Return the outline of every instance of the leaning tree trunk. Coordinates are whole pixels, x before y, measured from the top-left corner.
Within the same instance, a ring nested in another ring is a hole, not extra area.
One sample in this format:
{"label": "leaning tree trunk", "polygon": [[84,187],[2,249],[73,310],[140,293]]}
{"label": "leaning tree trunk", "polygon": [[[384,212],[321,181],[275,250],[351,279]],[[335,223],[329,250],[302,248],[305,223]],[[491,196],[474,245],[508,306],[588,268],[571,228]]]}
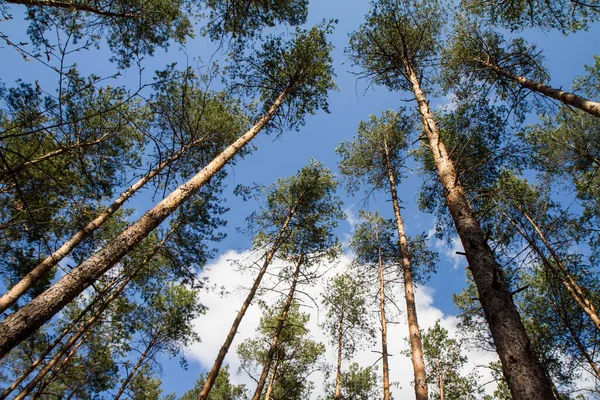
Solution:
{"label": "leaning tree trunk", "polygon": [[246,145],[265,127],[278,110],[289,90],[285,89],[278,97],[267,113],[248,131],[233,143],[205,167],[187,182],[179,187],[140,218],[103,248],[78,266],[40,295],[22,308],[9,316],[0,325],[0,358],[4,357],[9,351],[25,339],[62,309],[66,305],[81,293],[97,279],[117,263],[177,209],[182,204],[205,184],[219,171]]}
{"label": "leaning tree trunk", "polygon": [[381,248],[379,244],[379,236],[378,227],[376,227],[376,240],[378,244],[378,256],[379,278],[379,285],[380,283],[379,292],[380,314],[382,349],[382,364],[383,386],[383,400],[391,400],[390,388],[388,354],[387,341],[387,320],[385,310],[385,276]]}
{"label": "leaning tree trunk", "polygon": [[120,196],[93,220],[88,223],[85,227],[76,233],[55,251],[47,257],[1,297],[0,298],[0,313],[3,312],[13,304],[27,291],[32,287],[41,279],[56,265],[83,241],[89,237],[113,215],[120,209],[122,205],[148,182],[156,176],[167,167],[180,158],[188,150],[203,140],[197,140],[185,146],[184,146],[176,153],[166,159],[155,168],[149,172],[129,188],[123,192]]}
{"label": "leaning tree trunk", "polygon": [[[538,236],[546,248],[550,253],[556,265],[552,264],[537,244],[523,229],[520,225],[502,210],[499,211],[511,224],[527,242],[534,252],[540,257],[542,264],[558,278],[571,297],[576,303],[588,316],[598,331],[600,331],[600,319],[594,306],[589,300],[579,285],[572,276],[552,247],[533,219],[525,211],[518,207],[521,212],[535,231]],[[499,203],[495,202],[496,206]]]}
{"label": "leaning tree trunk", "polygon": [[498,74],[515,82],[523,87],[559,101],[566,105],[577,108],[596,117],[600,117],[600,103],[591,101],[585,98],[572,93],[553,88],[544,84],[540,83],[512,73],[504,69],[493,63],[486,61],[478,60],[474,60],[482,66],[492,70]]}
{"label": "leaning tree trunk", "polygon": [[341,400],[341,379],[342,357],[343,331],[344,310],[342,310],[339,320],[338,329],[338,342],[337,361],[336,378],[336,382],[334,400]]}
{"label": "leaning tree trunk", "polygon": [[417,400],[428,400],[428,392],[421,336],[418,323],[414,291],[412,271],[409,255],[408,246],[398,200],[394,174],[390,158],[389,150],[386,142],[384,142],[389,184],[398,236],[398,241],[400,252],[402,258],[401,265],[402,267],[409,333],[409,342],[410,342],[415,383],[414,388]]}
{"label": "leaning tree trunk", "polygon": [[[63,345],[42,370],[30,382],[26,387],[24,391],[26,395],[54,368],[63,356],[83,335],[87,335],[90,329],[99,319],[104,312],[110,305],[123,291],[127,286],[146,266],[164,245],[180,224],[176,224],[142,261],[120,284],[111,294],[110,289],[119,282],[119,277],[110,282],[98,295],[77,317],[44,351],[33,364],[12,383],[0,396],[0,400],[5,399],[28,376],[39,366],[47,355],[57,346],[85,315],[89,311],[100,301],[100,304],[98,308],[88,320],[80,327],[77,330],[65,345]],[[106,299],[101,300],[101,297],[110,292]]]}
{"label": "leaning tree trunk", "polygon": [[425,95],[421,88],[418,77],[410,64],[405,64],[422,119],[423,126],[442,186],[448,207],[465,252],[469,267],[478,291],[480,301],[502,364],[503,372],[514,400],[545,400],[555,398],[549,381],[533,349],[500,268],[477,220],[474,216],[464,191],[458,180],[458,176],[437,128]]}
{"label": "leaning tree trunk", "polygon": [[289,292],[286,298],[284,306],[280,315],[278,323],[272,339],[271,345],[264,363],[260,378],[259,378],[255,392],[251,400],[259,400],[265,384],[279,341],[279,337],[282,331],[290,308],[294,297],[296,287],[299,277],[300,271],[303,261],[303,256],[302,254],[298,257]]}
{"label": "leaning tree trunk", "polygon": [[134,377],[138,370],[144,363],[148,357],[155,344],[155,338],[152,338],[146,347],[146,348],[139,358],[135,365],[130,372],[122,384],[117,394],[114,399],[115,400],[120,399],[127,387],[132,378]]}
{"label": "leaning tree trunk", "polygon": [[283,225],[279,231],[270,249],[266,254],[263,264],[255,280],[251,289],[236,316],[224,343],[221,348],[200,392],[197,397],[197,400],[206,400],[216,380],[225,357],[234,339],[240,324],[258,289],[262,279],[275,254],[281,245],[283,240],[283,236],[287,229],[296,209],[292,209],[289,214]]}
{"label": "leaning tree trunk", "polygon": [[274,363],[273,368],[269,382],[264,399],[265,400],[270,400],[271,395],[274,389],[274,388],[276,381],[277,370],[280,362],[279,356],[277,356]]}

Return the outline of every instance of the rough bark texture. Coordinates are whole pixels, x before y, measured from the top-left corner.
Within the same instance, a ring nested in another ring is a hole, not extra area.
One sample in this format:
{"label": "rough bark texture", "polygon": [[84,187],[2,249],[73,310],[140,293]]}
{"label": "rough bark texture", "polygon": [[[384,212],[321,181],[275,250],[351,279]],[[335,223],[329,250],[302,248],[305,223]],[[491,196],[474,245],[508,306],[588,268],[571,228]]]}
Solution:
{"label": "rough bark texture", "polygon": [[0,313],[2,313],[18,300],[21,296],[41,279],[56,265],[84,240],[89,237],[117,211],[121,208],[122,205],[149,181],[159,174],[163,170],[177,160],[188,150],[200,141],[197,141],[182,148],[176,153],[164,161],[148,173],[120,195],[120,196],[93,220],[82,229],[76,233],[59,248],[53,253],[47,257],[0,298]]}
{"label": "rough bark texture", "polygon": [[492,63],[485,61],[477,60],[478,63],[487,68],[492,70],[498,74],[515,82],[526,88],[544,95],[559,101],[565,104],[579,109],[596,117],[600,117],[600,103],[591,101],[583,97],[551,87],[541,83],[533,81],[524,77],[516,75],[508,71],[503,69]]}
{"label": "rough bark texture", "polygon": [[211,369],[200,392],[197,397],[198,400],[206,400],[216,380],[225,357],[234,339],[240,324],[258,289],[266,271],[279,247],[281,246],[284,233],[286,232],[294,213],[294,209],[292,209],[286,220],[277,235],[270,249],[266,254],[263,264],[257,276],[254,281],[253,285],[236,317]]}
{"label": "rough bark texture", "polygon": [[7,317],[0,325],[0,358],[4,357],[8,352],[51,318],[103,274],[117,263],[146,237],[154,229],[200,188],[246,145],[261,131],[277,111],[287,93],[285,89],[279,96],[269,110],[252,128],[239,138],[197,174],[187,182],[179,187],[99,251],[78,266],[35,299],[16,312]]}
{"label": "rough bark texture", "polygon": [[500,268],[496,262],[493,253],[487,243],[483,232],[471,209],[463,189],[458,182],[456,171],[438,131],[427,101],[416,74],[409,65],[407,69],[422,118],[423,125],[444,192],[447,204],[465,252],[478,292],[480,301],[502,364],[503,372],[514,400],[546,400],[555,398],[549,381],[542,366],[534,353],[530,342]]}
{"label": "rough bark texture", "polygon": [[398,240],[402,261],[402,269],[409,333],[409,341],[411,349],[413,370],[414,370],[414,387],[417,400],[428,400],[428,391],[421,337],[418,323],[415,300],[411,265],[409,257],[408,246],[401,215],[395,182],[394,172],[391,164],[389,151],[386,143],[384,143],[385,147],[388,176],[396,225],[398,234]]}
{"label": "rough bark texture", "polygon": [[294,297],[295,291],[304,257],[300,255],[297,262],[289,292],[286,298],[285,303],[279,318],[278,324],[274,333],[269,351],[266,359],[264,363],[260,378],[259,378],[255,392],[251,400],[259,400],[263,390],[279,341],[279,337],[282,331],[290,308]]}
{"label": "rough bark texture", "polygon": [[128,18],[133,18],[141,16],[137,13],[128,13],[112,12],[112,11],[94,7],[84,3],[64,1],[48,0],[4,0],[8,3],[13,4],[18,4],[28,6],[51,7],[56,8],[60,8],[73,11],[81,11],[107,17]]}
{"label": "rough bark texture", "polygon": [[[139,274],[158,252],[177,228],[177,226],[170,230],[152,252],[146,256],[136,269],[129,274],[111,294],[110,291],[121,279],[117,278],[110,282],[97,296],[78,316],[44,351],[32,365],[0,395],[0,400],[4,399],[30,374],[43,362],[45,357],[57,346],[76,325],[97,303],[101,301],[101,304],[91,317],[77,330],[72,338],[56,353],[51,362],[47,364],[41,372],[31,381],[33,384],[30,390],[51,370],[65,353],[80,337],[88,332],[90,327],[99,319],[102,314],[114,300],[118,297],[137,274]],[[110,293],[106,299],[102,300],[101,299],[105,294]]]}
{"label": "rough bark texture", "polygon": [[[378,244],[378,255],[379,277],[380,288],[379,289],[380,317],[382,348],[382,364],[383,386],[383,400],[391,400],[390,387],[388,355],[387,342],[387,320],[385,310],[385,278],[382,255],[381,252],[381,248]],[[379,237],[377,229],[376,232],[376,239],[379,243]]]}

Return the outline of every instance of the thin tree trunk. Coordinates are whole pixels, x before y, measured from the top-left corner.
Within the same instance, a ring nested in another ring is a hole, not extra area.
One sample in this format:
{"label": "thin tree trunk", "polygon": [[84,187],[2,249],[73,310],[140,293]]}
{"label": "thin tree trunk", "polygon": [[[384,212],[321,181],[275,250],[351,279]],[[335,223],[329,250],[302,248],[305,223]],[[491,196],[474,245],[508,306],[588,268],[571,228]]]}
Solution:
{"label": "thin tree trunk", "polygon": [[544,95],[559,101],[565,104],[579,109],[596,117],[600,117],[600,103],[591,101],[575,94],[556,89],[541,83],[533,81],[524,77],[516,75],[488,61],[474,60],[483,66],[494,71],[499,75],[503,76],[517,83],[526,88]]}
{"label": "thin tree trunk", "polygon": [[101,226],[116,212],[120,209],[122,205],[148,182],[163,170],[177,160],[188,150],[203,140],[197,140],[190,144],[183,147],[176,153],[161,163],[125,191],[110,205],[93,220],[64,243],[53,253],[47,257],[1,297],[0,298],[0,313],[5,311],[42,278],[56,265],[83,241],[89,237]]}
{"label": "thin tree trunk", "polygon": [[[66,343],[52,359],[55,364],[75,341],[82,335],[93,325],[114,299],[118,297],[135,276],[141,272],[144,268],[164,245],[180,224],[178,224],[172,228],[139,265],[128,277],[123,280],[120,286],[103,301],[98,309],[94,314],[83,326],[79,328],[75,335],[79,335],[75,340],[71,339]],[[62,340],[85,315],[101,298],[104,294],[108,293],[111,288],[118,283],[119,279],[117,277],[107,285],[103,290],[78,316],[68,327],[64,329],[51,345],[50,344],[32,365],[0,395],[0,400],[4,399],[28,376],[41,364],[44,359]],[[38,381],[43,378],[52,367],[45,372],[40,372],[41,376],[33,379]]]}
{"label": "thin tree trunk", "polygon": [[336,379],[336,383],[334,400],[341,400],[341,380],[342,358],[343,331],[344,313],[342,309],[339,320],[338,333],[338,349],[337,360]]}
{"label": "thin tree trunk", "polygon": [[440,370],[439,368],[440,372],[438,376],[438,380],[440,399],[438,400],[445,400],[444,386],[443,377],[441,369]]}
{"label": "thin tree trunk", "polygon": [[[32,381],[27,384],[27,385],[13,400],[23,400],[27,395],[33,391],[33,390],[51,370],[58,371],[51,376],[54,377],[58,372],[77,351],[91,332],[87,330],[85,330],[72,341],[68,342],[68,346],[63,346],[63,347]],[[40,388],[39,392],[42,392],[50,381],[50,380]]]}
{"label": "thin tree trunk", "polygon": [[34,398],[39,398],[50,383],[52,383],[56,377],[65,366],[70,359],[76,354],[78,350],[81,346],[87,339],[87,338],[91,333],[91,331],[87,331],[75,345],[71,349],[68,353],[62,360],[58,366],[54,368],[50,376],[40,387],[34,396]]}
{"label": "thin tree trunk", "polygon": [[274,115],[282,103],[289,90],[285,89],[278,97],[267,113],[248,131],[233,143],[191,179],[179,187],[125,230],[102,249],[75,268],[43,293],[19,310],[6,318],[0,325],[0,358],[4,357],[8,352],[51,318],[103,274],[112,267],[134,248],[153,230],[157,227],[214,175],[264,128]]}
{"label": "thin tree trunk", "polygon": [[559,314],[575,343],[577,348],[586,360],[594,372],[596,379],[600,380],[600,369],[593,359],[588,351],[581,341],[579,337],[576,333],[567,315],[560,311]]}
{"label": "thin tree trunk", "polygon": [[283,329],[285,321],[293,300],[297,283],[298,282],[301,266],[303,262],[303,255],[301,254],[298,258],[289,292],[286,298],[285,303],[279,318],[278,324],[273,336],[271,345],[265,361],[263,367],[255,392],[251,400],[259,400],[263,390],[270,368],[274,355],[278,345],[279,337]]}
{"label": "thin tree trunk", "polygon": [[224,343],[221,348],[200,392],[197,397],[197,400],[206,400],[215,382],[225,357],[234,339],[240,324],[256,293],[260,285],[262,279],[275,254],[281,245],[284,233],[286,232],[294,213],[296,209],[292,209],[276,237],[271,248],[266,254],[263,264],[255,280],[251,289],[236,316]]}
{"label": "thin tree trunk", "polygon": [[79,148],[83,148],[95,145],[104,142],[110,138],[110,134],[105,134],[99,139],[87,142],[82,142],[78,141],[69,146],[61,147],[55,150],[45,154],[35,159],[26,161],[12,168],[0,170],[0,180],[4,179],[8,175],[14,175],[34,165],[52,158]]}
{"label": "thin tree trunk", "polygon": [[560,258],[549,243],[544,234],[529,214],[519,207],[520,210],[537,234],[544,245],[551,255],[556,265],[560,271],[559,276],[564,277],[561,280],[563,284],[576,302],[589,317],[600,332],[600,319],[594,306],[589,300],[579,285],[562,262]]}
{"label": "thin tree trunk", "polygon": [[277,370],[279,363],[280,360],[278,355],[278,357],[276,357],[275,362],[273,366],[273,370],[271,375],[265,396],[264,400],[270,400],[271,395],[274,389],[275,382],[276,378]]}
{"label": "thin tree trunk", "polygon": [[134,377],[140,367],[144,363],[150,352],[153,348],[155,343],[154,337],[148,344],[146,348],[142,354],[139,358],[135,365],[126,378],[120,388],[117,394],[114,399],[115,400],[120,399],[132,378]]}
{"label": "thin tree trunk", "polygon": [[477,220],[474,216],[463,189],[459,183],[456,171],[438,131],[427,101],[416,74],[410,65],[406,65],[413,91],[422,117],[423,126],[445,195],[449,210],[465,251],[466,256],[493,339],[502,364],[504,374],[514,400],[546,400],[554,398],[551,385],[533,349],[500,268],[496,261]]}
{"label": "thin tree trunk", "polygon": [[416,308],[411,264],[409,257],[408,245],[401,215],[395,182],[394,172],[392,168],[388,146],[386,140],[385,145],[386,160],[390,190],[398,235],[398,242],[402,259],[401,263],[402,267],[409,333],[409,340],[411,348],[413,371],[414,369],[415,394],[417,400],[428,400],[428,392],[421,337],[418,322]]}
{"label": "thin tree trunk", "polygon": [[105,9],[94,7],[84,3],[66,1],[46,0],[4,0],[8,3],[13,4],[18,4],[28,6],[51,7],[64,9],[72,11],[81,11],[107,17],[128,18],[139,18],[141,14],[137,13],[111,12],[113,11]]}
{"label": "thin tree trunk", "polygon": [[378,244],[378,253],[379,275],[380,286],[379,291],[380,315],[382,350],[382,363],[383,385],[383,394],[384,392],[383,400],[391,400],[390,390],[389,367],[388,359],[387,336],[387,322],[385,310],[385,279],[381,249],[379,242],[379,227],[376,227],[376,240]]}
{"label": "thin tree trunk", "polygon": [[[500,208],[500,212],[511,224],[527,242],[532,249],[540,258],[544,266],[555,274],[567,291],[571,297],[584,312],[589,316],[596,328],[600,331],[600,320],[594,307],[589,301],[578,284],[572,277],[567,269],[562,263],[560,259],[550,246],[542,232],[538,228],[534,221],[521,208],[520,210],[528,221],[532,226],[550,253],[557,266],[552,265],[551,263],[533,239],[508,215]],[[496,206],[499,203],[495,202]]]}

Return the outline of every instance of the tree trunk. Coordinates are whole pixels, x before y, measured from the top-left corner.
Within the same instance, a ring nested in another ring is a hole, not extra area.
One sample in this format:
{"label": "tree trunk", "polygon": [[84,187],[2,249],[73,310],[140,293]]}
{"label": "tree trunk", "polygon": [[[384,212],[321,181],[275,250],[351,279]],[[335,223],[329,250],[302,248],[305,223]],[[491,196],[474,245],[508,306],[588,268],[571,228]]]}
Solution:
{"label": "tree trunk", "polygon": [[103,274],[117,263],[177,209],[215,174],[263,129],[275,114],[290,89],[286,89],[278,97],[267,113],[252,128],[239,138],[192,178],[187,182],[176,189],[168,196],[151,209],[102,249],[75,268],[43,293],[19,310],[6,318],[0,325],[0,358],[4,357],[8,352],[51,318]]}
{"label": "tree trunk", "polygon": [[[103,301],[92,317],[81,327],[77,331],[74,336],[78,336],[75,339],[71,338],[55,355],[52,359],[52,366],[48,367],[49,363],[40,373],[41,376],[33,379],[41,380],[47,373],[74,343],[82,335],[93,325],[107,308],[111,302],[115,300],[137,274],[141,272],[144,268],[164,245],[172,234],[178,228],[178,224],[170,230],[161,241],[144,259],[134,271],[126,278],[122,281],[120,286]],[[98,295],[78,316],[44,351],[32,365],[0,395],[0,400],[4,399],[30,374],[41,364],[44,359],[62,340],[100,299],[104,294],[108,293],[113,286],[117,284],[119,279],[117,278],[110,282]],[[49,369],[44,372],[47,367]]]}
{"label": "tree trunk", "polygon": [[[549,243],[544,234],[529,214],[519,207],[520,210],[533,228],[546,248],[549,252],[559,270],[558,276],[562,276],[561,281],[573,298],[582,309],[589,317],[592,321],[596,328],[600,331],[600,319],[594,306],[589,300],[579,285],[562,262],[560,258]],[[551,264],[546,261],[547,266]],[[542,255],[540,250],[537,251]]]}
{"label": "tree trunk", "polygon": [[378,253],[379,275],[380,286],[379,291],[380,315],[382,350],[382,363],[383,385],[383,400],[391,400],[390,388],[388,354],[387,343],[387,322],[385,310],[385,279],[381,249],[379,242],[379,237],[378,226],[375,233],[378,246]]}
{"label": "tree trunk", "polygon": [[438,376],[438,380],[440,399],[438,400],[445,400],[444,385],[443,376],[441,368],[439,368],[440,372]]}
{"label": "tree trunk", "polygon": [[404,229],[403,221],[401,216],[395,181],[394,172],[392,168],[387,141],[385,143],[386,163],[394,213],[398,236],[398,242],[402,260],[402,268],[407,314],[413,369],[414,370],[415,394],[417,400],[428,400],[428,392],[421,337],[418,323],[415,300],[411,263],[409,258],[408,245]]}
{"label": "tree trunk", "polygon": [[150,352],[153,348],[155,343],[154,337],[148,344],[146,348],[142,354],[139,358],[135,365],[126,378],[120,388],[119,391],[115,397],[114,400],[120,399],[132,378],[134,377],[140,367],[144,363]]}
{"label": "tree trunk", "polygon": [[600,103],[591,101],[575,94],[556,89],[541,83],[533,81],[524,77],[516,75],[490,62],[479,60],[473,60],[475,61],[484,67],[492,70],[498,74],[507,78],[517,83],[526,88],[559,101],[566,105],[572,106],[596,117],[600,117]]}
{"label": "tree trunk", "polygon": [[339,321],[338,332],[338,344],[336,378],[336,384],[335,391],[334,400],[341,400],[341,379],[342,357],[343,331],[344,311],[342,310]]}
{"label": "tree trunk", "polygon": [[493,339],[502,364],[504,374],[514,400],[546,400],[555,398],[550,384],[543,368],[534,352],[500,268],[496,261],[477,220],[474,216],[463,189],[458,182],[456,171],[438,131],[427,101],[416,74],[410,65],[406,65],[413,91],[422,117],[423,126],[444,192],[447,204],[465,252],[466,256]]}
{"label": "tree trunk", "polygon": [[200,392],[197,397],[197,400],[206,400],[215,382],[225,357],[234,339],[240,324],[258,289],[262,279],[275,254],[281,245],[283,236],[287,229],[296,209],[292,209],[286,220],[277,235],[270,250],[266,254],[263,264],[255,280],[251,289],[236,316],[224,343],[221,348]]}
{"label": "tree trunk", "polygon": [[276,379],[277,370],[280,360],[278,355],[275,360],[275,362],[269,383],[267,389],[264,400],[270,400],[271,395],[274,389],[274,387]]}
{"label": "tree trunk", "polygon": [[283,329],[285,321],[293,300],[297,283],[299,278],[300,270],[304,258],[302,253],[298,258],[289,292],[286,298],[284,306],[280,315],[277,327],[273,336],[271,345],[265,361],[263,367],[255,392],[251,400],[259,400],[266,381],[273,358],[278,345],[279,337]]}
{"label": "tree trunk", "polygon": [[18,4],[28,6],[48,7],[59,8],[71,11],[82,11],[106,17],[121,18],[140,18],[140,13],[127,13],[113,12],[104,9],[91,6],[89,4],[81,3],[74,1],[38,0],[4,0],[8,3],[13,4]]}
{"label": "tree trunk", "polygon": [[[542,261],[542,265],[556,275],[571,297],[577,304],[590,318],[595,327],[600,331],[600,320],[594,307],[584,294],[581,288],[573,278],[566,267],[562,263],[560,257],[555,253],[543,234],[535,223],[526,212],[519,208],[522,213],[536,232],[550,253],[557,266],[552,265],[546,256],[532,238],[508,215],[500,208],[500,212],[513,226],[525,240]],[[494,203],[498,206],[497,202]]]}
{"label": "tree trunk", "polygon": [[[65,366],[71,358],[76,354],[78,350],[81,346],[87,339],[91,332],[92,331],[87,331],[62,360],[58,366],[54,368],[50,376],[40,387],[34,396],[34,398],[40,398],[47,386],[54,381],[56,377]],[[72,394],[74,391],[72,389]]]}
{"label": "tree trunk", "polygon": [[148,173],[120,195],[107,209],[102,212],[93,220],[64,243],[53,253],[47,257],[1,297],[0,298],[0,313],[2,313],[18,300],[21,296],[41,279],[56,265],[83,241],[89,237],[117,211],[121,208],[122,205],[148,182],[163,170],[181,157],[189,149],[200,142],[202,140],[198,140],[183,147],[176,153],[164,161]]}

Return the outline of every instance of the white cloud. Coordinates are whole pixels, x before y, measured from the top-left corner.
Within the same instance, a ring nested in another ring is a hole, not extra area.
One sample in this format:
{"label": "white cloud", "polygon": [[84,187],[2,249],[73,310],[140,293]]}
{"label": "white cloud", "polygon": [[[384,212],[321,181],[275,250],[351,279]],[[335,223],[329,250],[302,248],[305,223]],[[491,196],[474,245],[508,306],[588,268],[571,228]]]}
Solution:
{"label": "white cloud", "polygon": [[[199,361],[204,369],[210,368],[238,310],[245,298],[247,291],[253,281],[255,273],[242,273],[237,270],[232,260],[245,260],[247,264],[260,256],[249,252],[239,252],[229,251],[211,264],[203,275],[209,278],[211,282],[222,283],[230,293],[222,299],[217,293],[207,293],[202,296],[202,302],[210,308],[207,313],[195,321],[196,329],[202,338],[202,342],[194,345],[186,351],[190,361]],[[399,383],[400,387],[393,387],[394,398],[398,400],[415,398],[411,382],[413,378],[412,365],[409,358],[399,353],[409,347],[406,341],[408,330],[404,313],[395,319],[398,323],[389,326],[388,340],[391,357],[390,362],[390,373],[392,381]],[[416,289],[417,312],[421,329],[431,328],[438,318],[451,335],[455,335],[457,320],[455,316],[447,315],[433,305],[433,289],[424,285]],[[236,352],[237,345],[247,338],[252,337],[260,319],[260,309],[253,305],[247,312],[225,361],[229,364],[233,383],[244,383],[252,390],[256,385],[245,373],[235,374],[240,364]],[[314,339],[326,344],[329,342],[319,328],[319,313],[310,301],[305,301],[312,307],[303,309],[312,315],[308,327]],[[379,354],[374,352],[378,350],[379,341],[373,346],[360,350],[353,360],[364,367],[378,363]],[[477,365],[485,365],[496,358],[493,354],[472,351],[469,355],[470,362],[469,369],[473,369]],[[322,271],[327,271],[325,278],[329,277],[342,270],[351,260],[350,256],[344,254],[337,265],[322,265]],[[323,373],[314,373],[311,379],[315,384],[312,400],[321,394],[324,383]],[[324,285],[318,284],[313,287],[302,289],[318,302]],[[329,364],[335,365],[336,352],[329,345],[325,358]],[[482,378],[482,383],[490,380],[486,373]],[[398,301],[398,306],[404,310],[404,302]],[[349,365],[345,361],[344,368]],[[320,318],[324,318],[321,311]]]}

